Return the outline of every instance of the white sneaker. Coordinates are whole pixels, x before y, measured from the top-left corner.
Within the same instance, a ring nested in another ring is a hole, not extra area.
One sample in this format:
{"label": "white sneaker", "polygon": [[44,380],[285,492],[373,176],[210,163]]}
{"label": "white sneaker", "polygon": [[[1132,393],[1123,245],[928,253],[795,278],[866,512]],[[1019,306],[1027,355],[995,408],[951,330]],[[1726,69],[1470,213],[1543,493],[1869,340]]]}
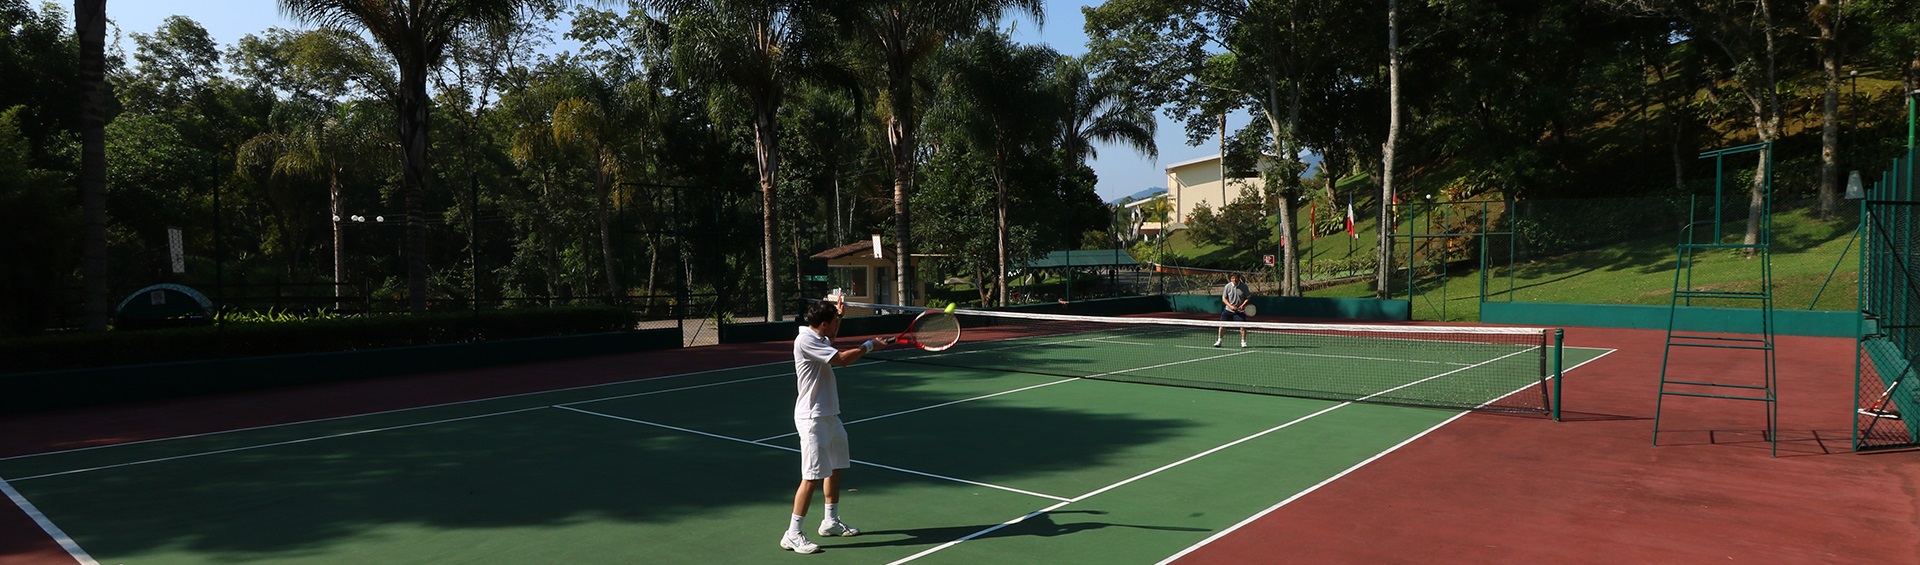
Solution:
{"label": "white sneaker", "polygon": [[1243,340],[1243,341],[1240,342],[1240,347],[1243,348],[1247,348],[1248,346],[1247,342]]}
{"label": "white sneaker", "polygon": [[1213,342],[1212,347],[1220,347],[1221,343],[1221,340],[1217,339],[1215,340],[1217,341]]}
{"label": "white sneaker", "polygon": [[839,521],[823,521],[818,530],[819,534],[824,537],[850,537],[856,535],[861,531]]}
{"label": "white sneaker", "polygon": [[797,553],[804,554],[811,554],[819,551],[819,547],[805,537],[803,533],[795,531],[786,531],[780,541],[780,546],[782,549],[791,550]]}

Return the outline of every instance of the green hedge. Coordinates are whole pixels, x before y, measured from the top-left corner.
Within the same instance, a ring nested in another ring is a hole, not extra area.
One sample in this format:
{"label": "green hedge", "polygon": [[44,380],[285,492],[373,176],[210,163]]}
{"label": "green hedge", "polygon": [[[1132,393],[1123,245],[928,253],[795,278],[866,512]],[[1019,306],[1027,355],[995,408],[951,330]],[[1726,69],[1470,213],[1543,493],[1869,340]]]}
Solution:
{"label": "green hedge", "polygon": [[81,333],[0,340],[0,373],[24,372],[204,359],[341,351],[618,331],[632,329],[631,313],[621,308],[602,306],[572,306],[434,313],[418,315],[394,314],[288,321],[229,323],[217,326],[141,331],[116,331],[101,333]]}

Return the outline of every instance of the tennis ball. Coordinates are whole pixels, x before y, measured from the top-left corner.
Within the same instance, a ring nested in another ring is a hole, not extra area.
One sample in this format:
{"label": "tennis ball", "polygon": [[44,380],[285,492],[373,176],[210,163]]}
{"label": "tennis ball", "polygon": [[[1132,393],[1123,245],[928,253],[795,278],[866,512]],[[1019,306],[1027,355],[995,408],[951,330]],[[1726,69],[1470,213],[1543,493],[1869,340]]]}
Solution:
{"label": "tennis ball", "polygon": [[950,313],[955,312],[957,304],[951,303],[945,307],[945,312]]}

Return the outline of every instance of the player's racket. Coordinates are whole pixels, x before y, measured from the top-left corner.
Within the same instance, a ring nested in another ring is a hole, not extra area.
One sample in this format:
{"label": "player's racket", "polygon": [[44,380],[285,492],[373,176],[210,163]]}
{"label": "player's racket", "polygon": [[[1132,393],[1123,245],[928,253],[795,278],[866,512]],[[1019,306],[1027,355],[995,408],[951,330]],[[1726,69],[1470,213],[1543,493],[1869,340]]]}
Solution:
{"label": "player's racket", "polygon": [[1257,309],[1254,304],[1249,302],[1240,310],[1246,317],[1252,317],[1257,315]]}
{"label": "player's racket", "polygon": [[961,330],[960,324],[952,312],[954,307],[950,305],[946,310],[930,310],[922,312],[910,323],[907,329],[891,340],[893,343],[911,345],[927,351],[941,351],[949,348],[958,343]]}

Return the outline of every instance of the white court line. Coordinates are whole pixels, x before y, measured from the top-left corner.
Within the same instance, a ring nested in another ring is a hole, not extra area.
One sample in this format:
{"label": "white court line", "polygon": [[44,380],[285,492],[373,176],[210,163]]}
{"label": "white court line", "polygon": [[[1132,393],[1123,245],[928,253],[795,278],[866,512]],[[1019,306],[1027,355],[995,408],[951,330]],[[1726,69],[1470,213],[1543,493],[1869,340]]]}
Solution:
{"label": "white court line", "polygon": [[780,377],[793,376],[792,372],[775,374],[697,385],[622,395],[558,404],[559,407],[587,404],[612,400],[631,398],[671,392],[675,392],[735,384]]}
{"label": "white court line", "polygon": [[1439,423],[1340,472],[1274,505],[1181,551],[1160,561],[1157,565],[1164,565],[1178,559],[1263,517],[1351,473],[1363,467],[1464,416],[1467,412],[1463,411]]}
{"label": "white court line", "polygon": [[1038,515],[1050,512],[1071,503],[1079,502],[1094,496],[1179,466],[1225,449],[1269,434],[1353,404],[1353,402],[1343,402],[1254,434],[1232,441],[1149,471],[1086,493],[1071,499],[979,531],[893,562],[897,564],[909,562],[1003,528],[1016,524]]}
{"label": "white court line", "polygon": [[[1254,439],[1346,406],[1423,382],[1491,363],[1529,351],[1523,350],[1440,374],[1372,394],[1353,401],[1344,402],[1266,430],[1202,452],[1147,472],[1076,497],[1070,501],[1052,506],[974,533],[921,552],[894,562],[895,564],[908,562],[991,532],[1025,520],[1033,516],[1059,508],[1073,502],[1077,502],[1118,487],[1148,477],[1238,444]],[[1449,419],[1450,422],[1467,412],[1462,412]]]}
{"label": "white court line", "polygon": [[[1353,472],[1439,429],[1468,414],[1463,411],[1417,434],[1306,489],[1270,507],[1183,550],[1161,561],[1156,565],[1166,565],[1247,525]],[[1604,349],[1600,355],[1562,370],[1563,374],[1614,352],[1617,349]],[[1599,348],[1577,348],[1581,349],[1601,349]]]}
{"label": "white court line", "polygon": [[[861,423],[967,402],[1018,392],[1080,380],[1080,378],[1068,378],[1060,380],[966,399],[954,401],[846,422],[845,424]],[[1096,378],[1128,372],[1158,368],[1181,364],[1222,358],[1251,353],[1253,351],[1240,351],[1232,353],[1167,363],[1150,366],[1133,368],[1092,375],[1083,378]],[[762,442],[797,435],[795,432],[753,440],[755,442]]]}
{"label": "white court line", "polygon": [[[794,448],[710,433],[691,429],[574,408],[555,404],[555,408],[611,419],[656,427],[723,440],[771,448],[797,453],[799,450]],[[854,459],[850,461],[864,465],[931,478],[949,481],[1064,502],[1069,499],[1062,497],[958,478],[929,473]]]}
{"label": "white court line", "polygon": [[[1447,365],[1454,366],[1467,365],[1467,363],[1395,358],[1384,358],[1348,355],[1320,354],[1284,351],[1277,351],[1255,348],[1258,353],[1269,355],[1282,355],[1356,360],[1391,362],[1396,363],[1429,364]],[[1212,347],[1179,345],[1169,347],[1187,349],[1213,349]]]}
{"label": "white court line", "polygon": [[232,433],[321,422],[451,406],[541,394],[546,394],[664,379],[677,378],[770,365],[790,363],[788,360],[751,365],[642,378],[549,390],[522,393],[422,406],[299,421],[186,435],[126,442],[4,457],[0,457],[0,461],[136,445],[149,443],[187,439]]}
{"label": "white court line", "polygon": [[[1009,394],[1073,381],[1077,379],[1066,378],[1050,382],[984,395],[927,406],[846,422],[843,424],[853,424],[871,421],[927,410]],[[797,436],[799,432],[793,432],[752,440],[751,443],[760,443],[792,436]]]}
{"label": "white court line", "polygon": [[1411,382],[1357,399],[1357,401],[1363,402],[1369,399],[1449,375],[1465,371],[1521,354],[1539,349],[1537,346],[1522,350],[1464,367]]}
{"label": "white court line", "polygon": [[[313,441],[410,428],[480,418],[523,412],[539,409],[546,407],[532,407],[527,408],[454,418],[380,428],[369,429],[277,442],[212,451],[173,456],[112,465],[73,470],[16,478],[16,481],[109,469],[188,458],[228,453],[277,446],[309,442]],[[619,396],[609,398],[627,398],[702,388],[713,386],[733,384],[783,376],[785,374],[774,374],[699,385],[694,385]],[[606,399],[598,399],[571,403],[576,404],[592,402]],[[524,393],[516,396],[536,393]],[[116,447],[114,446],[97,446],[101,447]]]}
{"label": "white court line", "polygon": [[213,451],[172,456],[125,463],[72,470],[15,478],[14,482],[140,465],[191,458],[301,443],[387,431],[461,421],[543,409],[547,406],[538,406],[522,409],[477,415],[381,428],[363,430],[234,448]]}
{"label": "white court line", "polygon": [[41,529],[65,550],[76,561],[84,565],[97,565],[96,561],[40,511],[4,479],[0,479],[0,492],[4,492],[7,497],[39,525]]}
{"label": "white court line", "polygon": [[1568,367],[1561,370],[1562,374],[1566,373],[1611,354],[1618,351],[1617,349],[1595,348],[1575,347],[1571,349],[1577,349],[1600,350],[1602,353],[1590,359],[1581,362],[1571,367]]}
{"label": "white court line", "polygon": [[[1432,364],[1458,366],[1468,364],[1461,362],[1451,362],[1416,359],[1384,358],[1361,356],[1307,353],[1286,351],[1276,351],[1268,349],[1257,349],[1261,354],[1283,355],[1343,359],[1421,364]],[[1161,347],[1179,349],[1194,349],[1203,350],[1216,349],[1216,347],[1189,345],[1173,345],[1123,341],[1115,339],[1106,339],[1094,338],[1086,341],[1096,341],[1102,343],[1148,347]]]}

